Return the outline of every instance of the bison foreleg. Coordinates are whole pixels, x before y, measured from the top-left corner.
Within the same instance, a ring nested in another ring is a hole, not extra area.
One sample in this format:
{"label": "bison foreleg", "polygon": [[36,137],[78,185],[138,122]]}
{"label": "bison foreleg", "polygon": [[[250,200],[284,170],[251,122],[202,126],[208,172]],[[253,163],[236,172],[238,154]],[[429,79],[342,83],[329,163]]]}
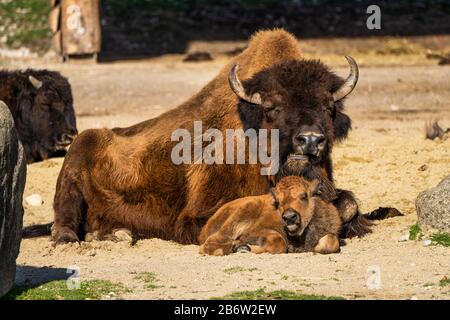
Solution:
{"label": "bison foreleg", "polygon": [[77,242],[84,237],[84,221],[86,217],[87,205],[81,192],[66,171],[68,169],[63,167],[64,172],[62,171],[59,176],[54,201],[54,208],[55,214],[54,219],[54,223],[52,227],[52,240],[58,243]]}
{"label": "bison foreleg", "polygon": [[343,238],[361,237],[371,232],[372,222],[360,213],[358,205],[354,195],[351,191],[343,190],[338,189],[338,197],[334,203],[336,206],[340,215],[343,225],[340,233],[340,237]]}
{"label": "bison foreleg", "polygon": [[343,223],[346,223],[353,219],[358,213],[358,205],[354,195],[351,191],[339,189],[337,191],[337,199],[335,200],[335,204],[338,210],[341,219]]}
{"label": "bison foreleg", "polygon": [[[175,225],[175,236],[177,240],[181,243],[186,244],[198,244],[198,236],[200,233],[202,228],[208,220],[226,201],[225,199],[221,199],[214,206],[207,209],[200,210],[198,209],[191,209],[187,207],[183,210],[177,219]],[[198,202],[196,208],[201,208]]]}

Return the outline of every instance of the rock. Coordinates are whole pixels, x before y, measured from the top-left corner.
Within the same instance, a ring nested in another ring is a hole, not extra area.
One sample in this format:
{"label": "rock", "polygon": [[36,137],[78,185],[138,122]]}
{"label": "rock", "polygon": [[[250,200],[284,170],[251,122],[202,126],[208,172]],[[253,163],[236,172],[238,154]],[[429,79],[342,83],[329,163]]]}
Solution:
{"label": "rock", "polygon": [[9,291],[14,283],[16,268],[16,260],[19,250],[21,238],[23,219],[23,208],[22,201],[26,175],[26,161],[23,147],[19,140],[17,132],[15,128],[13,119],[8,107],[0,100],[0,297]]}
{"label": "rock", "polygon": [[409,240],[409,236],[408,234],[404,234],[400,236],[398,240],[400,242],[404,242]]}
{"label": "rock", "polygon": [[212,61],[213,59],[210,53],[208,52],[199,51],[197,52],[189,53],[183,60],[183,62],[195,62],[208,61]]}
{"label": "rock", "polygon": [[427,247],[431,245],[432,241],[428,239],[423,241],[423,246]]}
{"label": "rock", "polygon": [[92,256],[92,257],[96,255],[96,250],[95,249],[88,251],[86,254],[86,255],[91,256]]}
{"label": "rock", "polygon": [[423,231],[434,229],[443,232],[450,232],[450,176],[447,176],[435,187],[424,191],[419,194],[416,200],[416,207],[419,225]]}
{"label": "rock", "polygon": [[25,202],[29,205],[34,206],[41,206],[43,204],[43,200],[41,196],[38,194],[33,194],[25,198]]}

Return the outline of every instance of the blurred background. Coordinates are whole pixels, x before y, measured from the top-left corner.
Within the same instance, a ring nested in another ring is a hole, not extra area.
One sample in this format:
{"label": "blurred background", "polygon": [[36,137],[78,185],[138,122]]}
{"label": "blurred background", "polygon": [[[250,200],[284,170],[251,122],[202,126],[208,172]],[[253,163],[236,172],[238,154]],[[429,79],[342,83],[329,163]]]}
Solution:
{"label": "blurred background", "polygon": [[[166,54],[183,54],[199,51],[207,52],[213,55],[235,53],[244,47],[249,35],[260,29],[282,27],[303,39],[309,39],[305,47],[306,53],[344,53],[350,47],[357,47],[360,51],[377,55],[390,54],[396,55],[445,53],[449,46],[450,22],[450,0],[356,1],[316,0],[238,0],[234,1],[216,0],[101,0],[100,5],[99,23],[101,30],[101,50],[99,56],[99,61],[156,57]],[[3,56],[7,55],[5,49],[22,49],[16,55],[45,55],[52,46],[52,32],[48,18],[52,8],[63,2],[83,4],[91,1],[0,0],[0,46],[3,50]],[[366,27],[367,9],[370,4],[376,4],[381,8],[382,18],[381,29],[370,30]],[[336,42],[323,42],[332,39]]]}

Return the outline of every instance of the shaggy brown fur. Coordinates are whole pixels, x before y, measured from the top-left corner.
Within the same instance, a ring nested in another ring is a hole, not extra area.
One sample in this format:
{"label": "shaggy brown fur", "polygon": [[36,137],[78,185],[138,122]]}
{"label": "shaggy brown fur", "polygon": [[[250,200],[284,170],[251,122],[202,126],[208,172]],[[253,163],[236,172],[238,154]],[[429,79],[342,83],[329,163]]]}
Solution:
{"label": "shaggy brown fur", "polygon": [[[316,196],[319,180],[308,181],[298,176],[290,176],[282,179],[275,188],[272,194],[258,196],[246,197],[232,201],[223,206],[208,220],[199,237],[200,253],[214,255],[226,255],[234,252],[246,250],[255,253],[285,253],[289,247],[289,252],[299,252],[312,251],[320,253],[333,253],[339,251],[339,242],[337,237],[340,229],[340,219],[336,208]],[[285,216],[290,215],[298,215],[292,224]]]}
{"label": "shaggy brown fur", "polygon": [[[0,98],[9,106],[26,153],[28,163],[45,159],[55,155],[64,155],[66,147],[71,143],[77,133],[71,88],[66,78],[62,77],[59,73],[45,70],[29,70],[23,71],[0,71]],[[36,88],[29,79],[30,75],[42,83],[40,88]]]}
{"label": "shaggy brown fur", "polygon": [[[319,62],[302,60],[298,42],[292,35],[282,30],[260,32],[251,38],[248,49],[236,57],[208,84],[197,94],[178,107],[159,116],[127,128],[88,130],[79,135],[67,155],[58,179],[54,203],[55,217],[52,229],[52,239],[57,242],[79,241],[87,232],[105,236],[115,229],[126,228],[139,237],[156,237],[175,240],[184,243],[196,243],[199,232],[210,216],[224,203],[239,198],[268,193],[271,179],[260,175],[260,165],[209,165],[205,164],[175,165],[171,160],[171,151],[177,142],[171,140],[171,135],[176,129],[185,128],[192,134],[194,120],[203,120],[203,130],[215,128],[221,131],[251,127],[282,129],[282,164],[290,150],[295,130],[303,125],[315,125],[326,134],[329,139],[326,151],[313,165],[326,173],[328,179],[332,184],[331,148],[335,139],[344,138],[350,127],[350,120],[342,111],[342,101],[330,104],[331,93],[344,82]],[[275,120],[277,113],[241,102],[228,85],[228,75],[232,66],[237,63],[241,66],[239,76],[250,90],[260,90],[265,104],[279,99],[280,117]],[[272,90],[279,90],[281,101]]]}

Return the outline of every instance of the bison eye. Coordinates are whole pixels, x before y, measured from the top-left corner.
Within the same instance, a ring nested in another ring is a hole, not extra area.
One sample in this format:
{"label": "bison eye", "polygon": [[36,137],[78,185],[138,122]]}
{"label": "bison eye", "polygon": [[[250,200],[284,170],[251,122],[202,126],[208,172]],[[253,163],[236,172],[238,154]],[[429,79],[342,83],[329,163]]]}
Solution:
{"label": "bison eye", "polygon": [[330,101],[329,105],[326,107],[324,107],[325,110],[331,115],[332,115],[334,108],[335,110],[335,105],[333,101]]}
{"label": "bison eye", "polygon": [[266,110],[266,113],[269,119],[273,120],[278,117],[279,113],[280,113],[280,109],[278,108],[273,108]]}
{"label": "bison eye", "polygon": [[307,194],[305,193],[303,194],[301,194],[299,198],[300,198],[301,201],[306,201],[307,199]]}

